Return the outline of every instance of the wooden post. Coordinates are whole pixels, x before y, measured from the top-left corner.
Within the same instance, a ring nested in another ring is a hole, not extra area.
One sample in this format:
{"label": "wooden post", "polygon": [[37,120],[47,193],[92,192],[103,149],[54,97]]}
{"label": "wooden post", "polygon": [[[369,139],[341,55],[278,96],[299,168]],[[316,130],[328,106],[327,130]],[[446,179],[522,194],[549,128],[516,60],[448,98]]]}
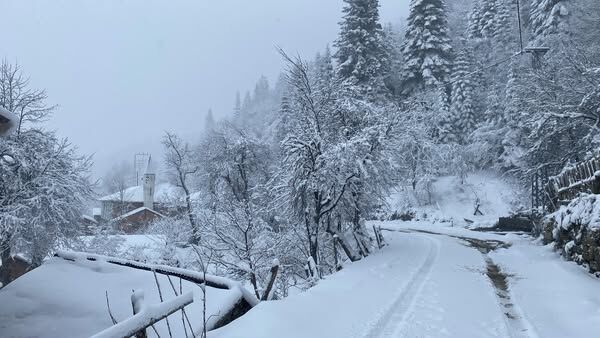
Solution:
{"label": "wooden post", "polygon": [[271,293],[273,292],[273,288],[276,281],[280,263],[279,264],[279,260],[274,260],[271,269],[271,275],[266,289],[261,299],[263,301],[270,300],[271,298]]}
{"label": "wooden post", "polygon": [[378,249],[381,249],[382,247],[381,242],[378,231],[377,227],[374,224],[373,227],[374,233],[378,247]]}
{"label": "wooden post", "polygon": [[[144,294],[142,290],[134,290],[134,291],[131,296],[131,301],[133,310],[133,314],[134,316],[140,312],[142,311],[144,296]],[[147,334],[145,329],[141,330],[135,334],[135,338],[147,338]]]}
{"label": "wooden post", "polygon": [[595,194],[600,194],[600,171],[597,171],[595,174],[593,183],[592,184],[592,193]]}
{"label": "wooden post", "polygon": [[342,269],[342,265],[339,261],[339,255],[337,247],[338,246],[339,238],[337,234],[336,234],[334,235],[333,236],[333,247],[334,261],[336,269],[336,271],[340,271]]}

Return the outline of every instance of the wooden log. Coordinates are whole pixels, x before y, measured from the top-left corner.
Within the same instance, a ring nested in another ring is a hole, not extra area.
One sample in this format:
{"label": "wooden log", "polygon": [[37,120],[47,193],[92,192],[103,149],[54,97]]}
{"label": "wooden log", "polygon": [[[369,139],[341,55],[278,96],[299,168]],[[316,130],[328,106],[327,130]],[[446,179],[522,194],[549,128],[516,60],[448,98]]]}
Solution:
{"label": "wooden log", "polygon": [[264,301],[271,299],[270,296],[273,291],[273,289],[275,282],[277,278],[279,267],[279,261],[275,260],[272,265],[271,270],[271,275],[266,289],[262,296],[261,300]]}
{"label": "wooden log", "polygon": [[[142,312],[143,306],[144,294],[142,290],[136,290],[132,293],[131,298],[131,302],[134,316],[141,312]],[[147,333],[145,327],[143,328],[142,328],[135,334],[135,338],[147,338]],[[147,327],[153,324],[153,323],[147,326],[146,327]]]}
{"label": "wooden log", "polygon": [[[128,338],[135,335],[138,338],[137,334],[142,330],[150,326],[185,307],[193,302],[193,293],[190,292],[159,304],[146,306],[133,316],[122,321],[117,324],[112,326],[101,332],[92,336],[91,338]],[[136,303],[134,301],[132,295],[132,303]]]}

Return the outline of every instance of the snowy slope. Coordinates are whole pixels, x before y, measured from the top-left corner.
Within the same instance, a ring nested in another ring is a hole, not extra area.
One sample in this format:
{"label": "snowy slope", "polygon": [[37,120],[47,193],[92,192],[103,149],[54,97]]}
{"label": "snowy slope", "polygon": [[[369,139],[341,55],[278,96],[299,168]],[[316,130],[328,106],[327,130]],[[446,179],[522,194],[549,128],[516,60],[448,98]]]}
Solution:
{"label": "snowy slope", "polygon": [[[132,315],[130,297],[133,289],[143,289],[146,304],[155,304],[160,302],[153,274],[149,272],[127,268],[102,262],[80,261],[72,262],[57,258],[53,258],[40,267],[28,273],[0,290],[0,336],[4,338],[29,337],[50,338],[87,337],[113,325],[107,311],[105,292],[107,290],[113,312],[118,322]],[[217,315],[240,297],[239,289],[233,291],[207,288],[207,315]],[[195,330],[200,330],[202,323],[202,291],[196,284],[183,281],[183,292],[194,291],[194,303],[185,308]],[[170,315],[175,338],[185,336],[181,324],[181,312]],[[175,296],[166,276],[157,274],[165,299],[171,299]],[[155,325],[163,337],[168,335],[164,321]],[[173,279],[177,289],[179,288],[179,279]],[[213,316],[212,320],[219,319]]]}
{"label": "snowy slope", "polygon": [[492,258],[502,266],[508,273],[513,274],[511,289],[512,293],[530,323],[536,328],[539,337],[599,337],[600,319],[600,279],[589,274],[586,270],[575,263],[565,261],[549,246],[532,245],[531,241],[522,239],[513,241],[513,247],[507,250],[500,250],[491,254]]}
{"label": "snowy slope", "polygon": [[[431,185],[430,193],[426,191],[414,191],[409,187],[398,187],[388,200],[391,212],[403,213],[410,210],[416,212],[417,219],[425,221],[429,224],[442,222],[464,227],[470,224],[464,221],[466,218],[475,222],[472,226],[491,226],[502,216],[506,216],[526,203],[523,194],[517,187],[516,183],[490,172],[469,173],[463,181],[457,176],[449,176],[438,178]],[[474,215],[475,205],[479,199],[480,209],[483,215]]]}

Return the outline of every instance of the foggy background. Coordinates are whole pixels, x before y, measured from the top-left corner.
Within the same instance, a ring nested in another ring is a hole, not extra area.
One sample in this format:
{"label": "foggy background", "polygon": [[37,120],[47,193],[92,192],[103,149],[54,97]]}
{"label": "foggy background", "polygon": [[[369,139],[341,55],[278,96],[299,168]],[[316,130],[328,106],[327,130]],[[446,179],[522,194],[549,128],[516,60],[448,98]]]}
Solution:
{"label": "foggy background", "polygon": [[[289,53],[299,53],[309,58],[336,39],[343,4],[342,0],[225,0],[219,1],[197,0],[0,0],[0,56],[11,62],[18,62],[26,74],[30,76],[32,88],[45,88],[49,97],[48,104],[60,105],[48,125],[80,148],[81,153],[94,154],[94,175],[100,176],[118,161],[132,160],[135,152],[150,152],[155,160],[162,162],[160,139],[165,130],[173,131],[193,142],[198,140],[208,108],[212,108],[216,119],[232,113],[236,91],[252,90],[258,77],[265,74],[272,85],[282,69],[282,61],[274,46],[280,46]],[[382,22],[398,24],[407,16],[409,0],[380,0]]]}

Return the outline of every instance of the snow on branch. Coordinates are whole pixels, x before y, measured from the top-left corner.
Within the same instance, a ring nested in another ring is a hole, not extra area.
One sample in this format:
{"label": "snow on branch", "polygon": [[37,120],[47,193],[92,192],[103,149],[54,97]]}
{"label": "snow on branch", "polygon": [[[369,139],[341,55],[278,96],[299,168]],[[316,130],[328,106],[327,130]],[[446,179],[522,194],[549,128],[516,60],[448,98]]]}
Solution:
{"label": "snow on branch", "polygon": [[190,292],[185,294],[164,302],[158,304],[145,306],[135,315],[97,334],[92,336],[91,338],[125,338],[133,336],[140,331],[146,328],[180,310],[193,302],[193,293]]}
{"label": "snow on branch", "polygon": [[148,264],[135,261],[105,256],[80,252],[62,251],[58,251],[54,256],[73,261],[79,260],[98,261],[104,261],[108,263],[148,271],[154,271],[159,274],[174,276],[197,284],[201,284],[205,283],[207,286],[219,289],[232,290],[240,290],[243,298],[252,307],[258,304],[259,300],[249,291],[238,282],[223,277],[205,274],[201,272],[193,271],[164,265]]}

